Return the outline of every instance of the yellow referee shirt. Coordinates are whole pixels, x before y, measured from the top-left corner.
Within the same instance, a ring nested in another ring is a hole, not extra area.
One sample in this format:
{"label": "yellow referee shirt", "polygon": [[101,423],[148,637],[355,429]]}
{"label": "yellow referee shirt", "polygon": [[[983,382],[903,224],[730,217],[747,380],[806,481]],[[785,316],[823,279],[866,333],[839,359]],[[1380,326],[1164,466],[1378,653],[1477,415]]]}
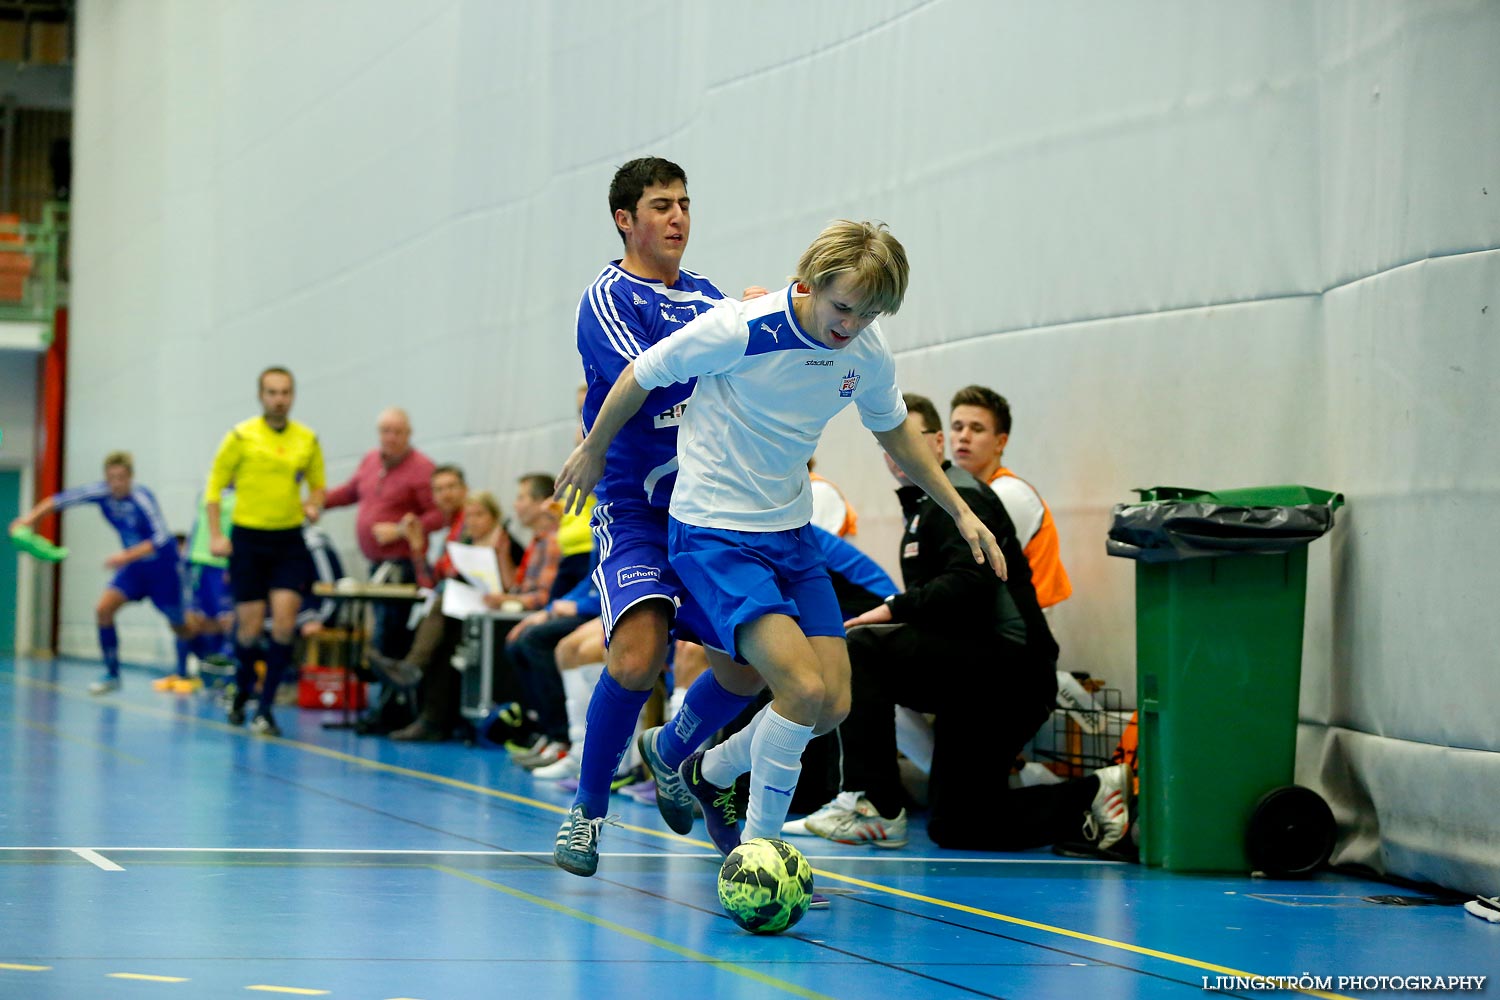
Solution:
{"label": "yellow referee shirt", "polygon": [[312,490],[325,489],[324,460],[316,434],[303,424],[290,420],[281,432],[270,427],[263,417],[253,417],[234,426],[223,439],[214,458],[205,494],[205,502],[218,503],[223,488],[233,479],[236,490],[236,502],[231,517],[234,526],[261,530],[282,530],[300,527],[304,520],[301,491],[302,481]]}

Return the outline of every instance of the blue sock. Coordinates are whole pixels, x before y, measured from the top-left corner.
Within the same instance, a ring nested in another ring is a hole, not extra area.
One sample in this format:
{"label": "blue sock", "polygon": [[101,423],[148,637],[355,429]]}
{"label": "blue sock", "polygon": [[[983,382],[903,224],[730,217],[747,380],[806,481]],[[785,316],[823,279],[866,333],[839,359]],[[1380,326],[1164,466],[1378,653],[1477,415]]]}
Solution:
{"label": "blue sock", "polygon": [[755,700],[755,696],[742,696],[731,693],[721,685],[711,671],[704,671],[689,688],[680,711],[664,726],[657,739],[657,751],[667,766],[675,768],[714,733],[730,722]]}
{"label": "blue sock", "polygon": [[110,626],[98,626],[98,633],[102,656],[108,675],[112,677],[118,677],[120,672],[120,665],[118,651],[118,637],[116,628],[111,624]]}
{"label": "blue sock", "polygon": [[274,703],[277,689],[292,658],[293,648],[290,644],[279,643],[272,639],[267,642],[265,655],[266,673],[262,686],[258,714],[269,715]]}
{"label": "blue sock", "polygon": [[650,696],[650,691],[629,691],[617,683],[606,669],[596,685],[588,706],[585,743],[580,768],[579,785],[573,805],[581,805],[589,818],[600,818],[607,814],[611,782],[629,746],[641,710]]}
{"label": "blue sock", "polygon": [[191,647],[191,640],[177,636],[175,643],[176,653],[176,676],[184,678],[188,676],[187,660]]}
{"label": "blue sock", "polygon": [[259,648],[258,641],[251,645],[241,645],[237,640],[234,647],[236,664],[235,682],[236,686],[235,702],[237,706],[242,706],[254,693],[257,681],[255,669],[255,663],[259,656]]}

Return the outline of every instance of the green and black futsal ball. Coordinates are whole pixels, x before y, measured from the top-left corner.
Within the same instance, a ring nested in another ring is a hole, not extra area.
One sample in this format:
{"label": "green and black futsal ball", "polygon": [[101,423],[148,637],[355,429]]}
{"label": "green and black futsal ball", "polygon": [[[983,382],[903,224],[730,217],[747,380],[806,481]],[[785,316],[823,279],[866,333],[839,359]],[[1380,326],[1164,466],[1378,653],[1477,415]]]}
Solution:
{"label": "green and black futsal ball", "polygon": [[725,859],[718,878],[718,895],[725,910],[742,928],[757,934],[779,933],[796,924],[807,912],[813,892],[813,874],[809,863],[799,850],[783,840],[758,838],[742,844]]}

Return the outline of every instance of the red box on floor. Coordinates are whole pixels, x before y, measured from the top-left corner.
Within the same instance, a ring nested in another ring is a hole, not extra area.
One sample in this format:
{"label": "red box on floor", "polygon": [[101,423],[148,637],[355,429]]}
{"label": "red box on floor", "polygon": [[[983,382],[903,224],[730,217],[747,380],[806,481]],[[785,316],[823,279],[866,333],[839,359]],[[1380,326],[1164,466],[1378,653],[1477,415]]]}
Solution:
{"label": "red box on floor", "polygon": [[[365,682],[347,676],[344,668],[309,665],[302,668],[298,692],[298,706],[305,709],[341,709],[347,707],[353,710],[360,710],[367,707],[367,686]],[[346,692],[351,704],[345,705]]]}

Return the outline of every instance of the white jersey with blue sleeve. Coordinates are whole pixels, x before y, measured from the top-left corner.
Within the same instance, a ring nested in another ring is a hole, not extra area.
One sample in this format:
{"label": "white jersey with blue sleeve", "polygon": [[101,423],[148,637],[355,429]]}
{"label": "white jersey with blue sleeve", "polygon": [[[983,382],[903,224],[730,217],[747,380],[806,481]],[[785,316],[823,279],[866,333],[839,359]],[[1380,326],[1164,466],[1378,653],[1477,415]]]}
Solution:
{"label": "white jersey with blue sleeve", "polygon": [[[650,347],[672,335],[725,298],[722,293],[705,277],[683,269],[673,287],[629,274],[618,261],[607,264],[582,297],[577,314],[577,343],[588,387],[583,410],[584,429],[591,428],[608,392],[625,367]],[[595,491],[600,504],[634,500],[664,509],[672,493],[677,467],[677,435],[685,404],[693,389],[691,381],[682,385],[667,384],[650,393],[644,405],[620,430],[606,454],[604,474]]]}
{"label": "white jersey with blue sleeve", "polygon": [[175,543],[156,499],[148,488],[136,484],[125,498],[114,497],[105,481],[101,481],[65,490],[51,497],[54,507],[59,511],[87,503],[96,504],[107,521],[117,532],[123,548],[129,548],[144,541],[151,540],[158,556],[164,550],[171,550],[175,554]]}
{"label": "white jersey with blue sleeve", "polygon": [[807,467],[827,422],[852,402],[872,432],[890,431],[905,422],[907,412],[895,379],[894,360],[877,323],[872,323],[844,349],[827,348],[800,327],[794,313],[791,287],[748,302],[727,301],[637,358],[635,371],[638,384],[647,389],[698,379],[680,431],[678,479],[669,510],[678,521],[702,527],[761,532],[789,530],[810,523],[812,495]]}

